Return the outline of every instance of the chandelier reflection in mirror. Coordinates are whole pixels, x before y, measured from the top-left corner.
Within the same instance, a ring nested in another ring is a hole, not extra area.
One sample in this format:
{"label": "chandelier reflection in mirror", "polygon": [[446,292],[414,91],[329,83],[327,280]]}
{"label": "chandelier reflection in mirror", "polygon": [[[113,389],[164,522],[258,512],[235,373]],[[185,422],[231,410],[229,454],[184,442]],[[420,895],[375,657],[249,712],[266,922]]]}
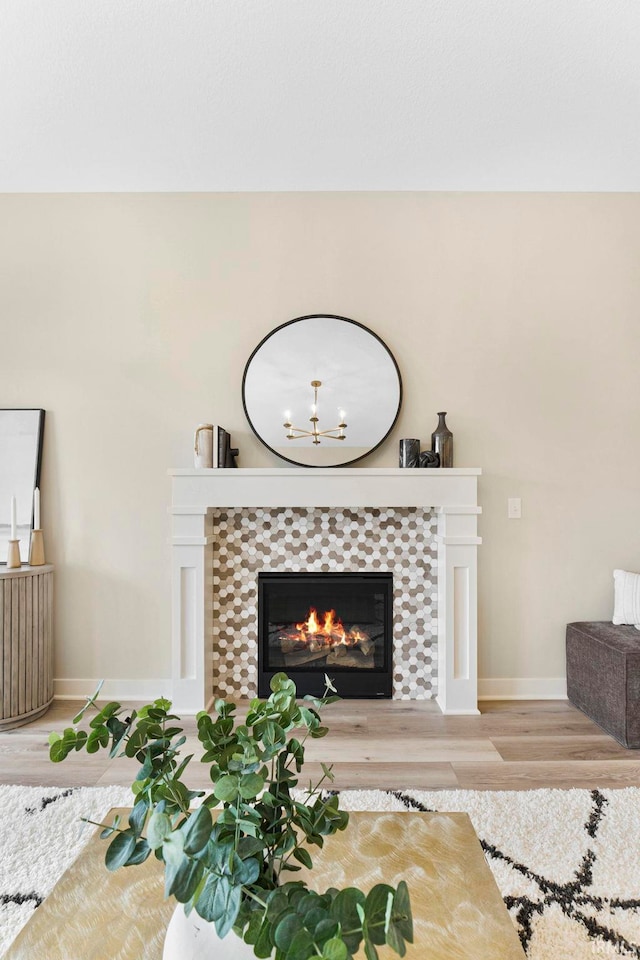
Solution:
{"label": "chandelier reflection in mirror", "polygon": [[282,459],[299,466],[318,467],[343,466],[360,460],[381,444],[391,431],[398,417],[402,394],[401,378],[395,359],[380,337],[356,321],[336,315],[316,314],[296,318],[275,328],[258,344],[246,364],[242,386],[243,405],[250,427],[265,446]]}
{"label": "chandelier reflection in mirror", "polygon": [[345,430],[348,425],[344,421],[346,415],[344,411],[340,410],[340,422],[337,427],[326,430],[319,430],[318,403],[318,389],[322,386],[322,382],[314,379],[310,384],[314,391],[314,400],[311,407],[312,415],[309,419],[312,425],[311,431],[292,426],[290,411],[285,412],[286,421],[283,425],[287,430],[286,439],[291,440],[305,438],[311,438],[314,445],[319,445],[322,438],[340,440],[346,440]]}

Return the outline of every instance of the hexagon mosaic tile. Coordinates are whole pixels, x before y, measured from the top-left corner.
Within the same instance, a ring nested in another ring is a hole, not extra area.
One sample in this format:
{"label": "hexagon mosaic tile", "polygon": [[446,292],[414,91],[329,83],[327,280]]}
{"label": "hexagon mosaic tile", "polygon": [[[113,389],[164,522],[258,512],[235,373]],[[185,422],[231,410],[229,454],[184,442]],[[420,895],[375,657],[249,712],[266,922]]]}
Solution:
{"label": "hexagon mosaic tile", "polygon": [[219,695],[240,698],[255,697],[257,688],[258,572],[292,572],[389,571],[394,577],[393,695],[395,699],[428,699],[437,693],[437,546],[435,540],[437,516],[423,508],[363,508],[358,510],[330,508],[237,508],[213,510],[211,518],[214,543],[213,596],[213,653],[214,687]]}

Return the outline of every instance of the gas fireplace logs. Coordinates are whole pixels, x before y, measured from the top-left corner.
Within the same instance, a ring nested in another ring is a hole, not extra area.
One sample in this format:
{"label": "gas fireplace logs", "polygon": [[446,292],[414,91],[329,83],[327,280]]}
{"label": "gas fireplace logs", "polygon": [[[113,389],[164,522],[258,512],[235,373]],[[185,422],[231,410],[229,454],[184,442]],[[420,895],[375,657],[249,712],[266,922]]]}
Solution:
{"label": "gas fireplace logs", "polygon": [[279,646],[283,663],[286,667],[295,668],[317,661],[323,661],[328,665],[346,668],[366,669],[375,667],[375,637],[370,637],[366,630],[355,624],[348,631],[336,614],[334,609],[319,615],[316,609],[312,608],[306,621],[295,624],[295,630],[287,629],[287,625],[279,625],[272,629],[269,640],[271,647],[276,650]]}

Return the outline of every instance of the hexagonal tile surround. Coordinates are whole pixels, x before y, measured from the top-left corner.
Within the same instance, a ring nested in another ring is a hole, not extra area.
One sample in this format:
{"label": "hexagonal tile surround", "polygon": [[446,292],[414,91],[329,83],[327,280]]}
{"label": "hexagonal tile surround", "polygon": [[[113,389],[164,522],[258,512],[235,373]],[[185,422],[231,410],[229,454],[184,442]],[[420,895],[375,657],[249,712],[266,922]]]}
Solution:
{"label": "hexagonal tile surround", "polygon": [[309,572],[390,571],[394,578],[394,699],[422,699],[434,697],[437,691],[437,582],[436,515],[424,508],[364,508],[357,510],[332,508],[234,509],[213,509],[211,518],[214,538],[213,605],[214,641],[213,665],[215,690],[221,695],[244,698],[257,695],[257,633],[258,573],[269,571]]}

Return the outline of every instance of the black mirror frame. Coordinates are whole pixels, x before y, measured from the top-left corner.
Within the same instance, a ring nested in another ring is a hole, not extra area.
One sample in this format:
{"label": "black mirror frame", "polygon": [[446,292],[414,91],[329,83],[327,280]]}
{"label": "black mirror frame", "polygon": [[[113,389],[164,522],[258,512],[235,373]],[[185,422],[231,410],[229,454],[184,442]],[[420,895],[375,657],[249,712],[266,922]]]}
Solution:
{"label": "black mirror frame", "polygon": [[[272,453],[280,459],[295,466],[313,469],[337,469],[351,465],[367,457],[382,445],[389,436],[396,424],[401,410],[403,398],[403,387],[401,373],[394,355],[382,338],[364,324],[347,317],[326,313],[316,313],[297,317],[282,324],[271,330],[258,344],[252,352],[246,363],[242,379],[242,402],[245,415],[252,431],[260,442]],[[254,426],[247,409],[245,388],[247,375],[251,362],[262,347],[271,337],[288,326],[301,321],[321,318],[341,320],[360,328],[376,339],[387,352],[395,368],[398,378],[399,393],[397,410],[389,429],[381,439],[364,454],[352,460],[330,466],[324,465],[305,464],[284,456],[268,444],[260,435]]]}

